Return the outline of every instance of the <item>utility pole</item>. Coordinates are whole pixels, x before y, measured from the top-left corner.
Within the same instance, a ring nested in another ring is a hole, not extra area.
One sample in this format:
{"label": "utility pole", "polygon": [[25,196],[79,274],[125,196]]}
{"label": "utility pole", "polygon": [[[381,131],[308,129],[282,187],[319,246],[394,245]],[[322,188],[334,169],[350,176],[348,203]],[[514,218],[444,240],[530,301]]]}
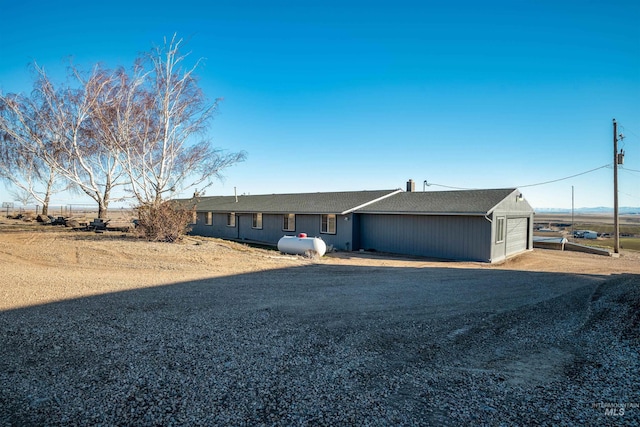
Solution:
{"label": "utility pole", "polygon": [[571,226],[571,238],[573,238],[575,237],[574,232],[574,187],[572,184],[572,207]]}
{"label": "utility pole", "polygon": [[613,122],[613,162],[614,194],[614,253],[618,254],[620,249],[619,242],[619,218],[618,195],[618,149],[617,144],[618,140],[617,133],[617,123],[614,117]]}

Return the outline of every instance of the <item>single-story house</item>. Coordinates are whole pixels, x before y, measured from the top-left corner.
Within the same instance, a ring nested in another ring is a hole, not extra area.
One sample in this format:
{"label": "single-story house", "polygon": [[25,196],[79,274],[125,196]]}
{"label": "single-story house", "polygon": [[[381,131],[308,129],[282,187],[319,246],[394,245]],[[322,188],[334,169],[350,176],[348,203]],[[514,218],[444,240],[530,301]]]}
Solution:
{"label": "single-story house", "polygon": [[501,189],[425,192],[415,192],[411,180],[406,191],[399,189],[391,190],[203,197],[197,200],[191,234],[243,241],[257,242],[275,246],[282,236],[306,233],[309,237],[320,236],[331,249],[342,251],[365,250],[407,255],[459,260],[496,262],[533,248],[533,210],[516,188]]}

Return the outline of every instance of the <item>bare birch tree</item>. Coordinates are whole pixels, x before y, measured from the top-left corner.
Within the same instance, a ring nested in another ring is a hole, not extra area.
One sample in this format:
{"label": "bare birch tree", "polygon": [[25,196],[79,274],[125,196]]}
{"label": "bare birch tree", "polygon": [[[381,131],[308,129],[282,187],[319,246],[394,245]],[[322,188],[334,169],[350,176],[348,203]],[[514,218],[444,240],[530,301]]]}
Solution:
{"label": "bare birch tree", "polygon": [[[96,65],[87,75],[71,66],[69,76],[73,84],[56,88],[43,69],[34,64],[37,78],[30,98],[0,97],[0,136],[5,135],[0,153],[0,169],[6,177],[19,177],[15,181],[23,190],[32,188],[30,178],[36,178],[45,184],[47,195],[41,203],[48,202],[51,189],[59,175],[75,188],[92,198],[98,205],[99,217],[105,217],[116,186],[125,186],[140,206],[160,206],[171,195],[197,186],[201,190],[211,185],[214,179],[220,178],[223,169],[246,158],[245,152],[229,153],[214,147],[205,135],[220,100],[209,103],[198,85],[195,73],[200,61],[190,68],[184,66],[188,55],[180,52],[182,41],[174,37],[138,59],[130,74],[123,69],[108,71]],[[17,170],[24,171],[28,176],[18,175]]]}
{"label": "bare birch tree", "polygon": [[195,187],[206,188],[220,175],[221,171],[231,165],[244,160],[246,156],[245,152],[228,153],[214,147],[204,135],[220,100],[208,103],[198,84],[195,73],[200,61],[190,68],[184,66],[188,54],[182,55],[180,49],[183,41],[175,36],[170,40],[165,39],[164,45],[139,58],[129,83],[127,101],[121,105],[125,113],[120,115],[120,133],[127,142],[122,146],[123,164],[129,176],[131,189],[139,204],[156,204],[176,192]]}
{"label": "bare birch tree", "polygon": [[56,170],[77,188],[95,201],[98,206],[98,218],[105,218],[115,188],[126,184],[125,176],[119,160],[119,148],[106,137],[95,116],[108,104],[114,85],[118,84],[113,74],[96,66],[86,77],[75,68],[71,68],[70,76],[76,81],[77,87],[73,88],[68,86],[57,90],[44,71],[36,67],[39,77],[37,84],[37,91],[45,108],[42,121],[48,127],[48,131],[55,136],[56,148],[58,152]]}
{"label": "bare birch tree", "polygon": [[0,177],[15,188],[14,196],[21,201],[32,199],[42,205],[42,214],[47,216],[51,196],[57,192],[68,189],[68,185],[62,181],[56,166],[58,162],[56,158],[58,153],[51,139],[51,134],[46,132],[47,126],[43,126],[42,106],[37,103],[37,98],[13,94],[0,96]]}

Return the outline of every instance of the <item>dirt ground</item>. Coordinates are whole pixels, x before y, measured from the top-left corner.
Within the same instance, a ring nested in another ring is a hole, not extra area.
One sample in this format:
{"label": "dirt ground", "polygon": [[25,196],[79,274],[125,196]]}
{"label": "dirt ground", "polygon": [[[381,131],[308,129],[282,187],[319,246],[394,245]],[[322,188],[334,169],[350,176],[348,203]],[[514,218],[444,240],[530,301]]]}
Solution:
{"label": "dirt ground", "polygon": [[[434,260],[365,253],[332,253],[315,260],[211,238],[189,237],[179,244],[152,243],[118,232],[94,233],[0,220],[0,425],[477,425],[573,425],[640,424],[640,357],[640,252],[623,251],[619,258],[548,250],[534,250],[498,264]],[[624,414],[607,412],[610,404],[626,404]]]}
{"label": "dirt ground", "polygon": [[187,281],[314,264],[362,267],[397,267],[400,275],[403,267],[420,268],[432,268],[508,270],[604,275],[627,273],[640,274],[640,252],[622,252],[620,258],[547,250],[536,250],[495,265],[473,262],[452,262],[367,253],[331,253],[320,259],[283,255],[274,250],[259,249],[232,242],[202,237],[188,237],[179,244],[150,243],[119,232],[101,233],[75,232],[60,226],[27,225],[17,220],[0,220],[0,274],[2,285],[0,292],[0,310],[15,308],[67,299]]}
{"label": "dirt ground", "polygon": [[367,267],[401,267],[424,268],[434,267],[532,271],[604,275],[627,273],[640,274],[640,252],[623,252],[619,258],[546,250],[536,250],[495,265],[472,262],[452,262],[366,253],[331,253],[320,259],[308,259],[303,257],[282,255],[276,251],[254,248],[240,244],[211,238],[189,237],[179,244],[152,243],[137,239],[124,233],[112,232],[107,233],[75,232],[60,226],[47,226],[34,223],[29,225],[17,220],[0,220],[0,269],[3,285],[0,291],[0,310],[4,310],[66,299],[201,279],[313,264]]}

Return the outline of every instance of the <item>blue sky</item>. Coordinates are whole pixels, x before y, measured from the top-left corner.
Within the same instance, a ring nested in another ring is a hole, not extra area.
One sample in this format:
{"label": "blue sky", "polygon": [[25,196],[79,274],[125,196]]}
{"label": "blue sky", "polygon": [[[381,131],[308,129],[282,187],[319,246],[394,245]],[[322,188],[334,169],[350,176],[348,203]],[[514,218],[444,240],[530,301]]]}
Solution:
{"label": "blue sky", "polygon": [[[551,184],[529,186],[566,177],[612,164],[612,118],[616,118],[624,138],[625,163],[619,174],[620,206],[640,206],[640,2],[634,1],[400,1],[255,1],[53,2],[0,0],[3,22],[0,38],[0,88],[4,93],[29,91],[32,82],[27,65],[35,60],[55,78],[62,80],[68,60],[87,68],[99,61],[110,67],[131,65],[138,52],[146,51],[177,31],[194,58],[205,58],[199,73],[200,84],[209,98],[225,98],[208,134],[215,146],[232,151],[247,150],[248,160],[225,171],[226,179],[207,190],[207,195],[252,194],[403,188],[410,177],[418,189],[439,190],[455,188],[498,188],[519,186],[534,208],[571,208],[571,186],[575,189],[575,207],[613,206],[613,170],[609,167]],[[52,204],[79,202],[69,195],[60,195]],[[0,186],[0,201],[10,201],[8,191]]]}

